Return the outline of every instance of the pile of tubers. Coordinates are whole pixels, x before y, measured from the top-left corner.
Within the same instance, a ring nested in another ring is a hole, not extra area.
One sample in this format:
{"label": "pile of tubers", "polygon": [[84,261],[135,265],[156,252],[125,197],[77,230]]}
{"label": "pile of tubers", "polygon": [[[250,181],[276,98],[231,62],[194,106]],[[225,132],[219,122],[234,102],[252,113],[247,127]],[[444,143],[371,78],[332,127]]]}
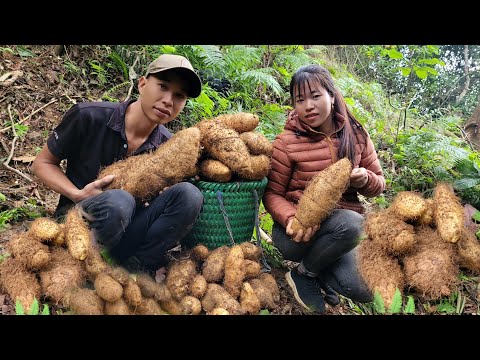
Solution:
{"label": "pile of tubers", "polygon": [[236,176],[243,180],[249,181],[262,179],[268,174],[270,166],[270,159],[273,149],[269,140],[263,134],[253,131],[258,126],[259,120],[258,115],[243,113],[225,114],[212,119],[204,119],[195,126],[179,131],[169,140],[152,152],[126,158],[102,169],[98,175],[99,179],[109,175],[115,175],[114,179],[107,189],[122,189],[129,192],[141,203],[149,200],[165,188],[197,175],[203,180],[219,182],[228,182]]}
{"label": "pile of tubers", "polygon": [[426,199],[416,192],[405,191],[397,194],[389,208],[371,213],[367,216],[365,223],[366,238],[359,244],[358,261],[360,273],[373,293],[379,292],[387,308],[391,305],[396,289],[402,292],[412,290],[427,300],[435,300],[451,295],[458,283],[459,268],[466,268],[480,275],[480,244],[474,233],[465,226],[465,217],[463,208],[452,187],[446,183],[438,183],[435,188],[432,199]]}
{"label": "pile of tubers", "polygon": [[273,275],[262,273],[260,263],[261,249],[252,243],[247,242],[231,247],[224,246],[211,251],[203,245],[198,245],[192,249],[184,252],[182,259],[170,261],[164,282],[159,283],[147,273],[131,274],[121,267],[112,267],[103,260],[98,247],[94,245],[87,226],[77,208],[73,208],[68,214],[65,226],[47,218],[38,218],[31,224],[30,229],[9,241],[6,246],[11,255],[0,264],[0,284],[14,302],[20,301],[27,313],[35,300],[46,300],[67,308],[74,314],[89,315],[153,315],[172,314],[176,315],[219,314],[243,315],[248,314],[258,314],[261,309],[275,309],[279,300],[279,290]]}

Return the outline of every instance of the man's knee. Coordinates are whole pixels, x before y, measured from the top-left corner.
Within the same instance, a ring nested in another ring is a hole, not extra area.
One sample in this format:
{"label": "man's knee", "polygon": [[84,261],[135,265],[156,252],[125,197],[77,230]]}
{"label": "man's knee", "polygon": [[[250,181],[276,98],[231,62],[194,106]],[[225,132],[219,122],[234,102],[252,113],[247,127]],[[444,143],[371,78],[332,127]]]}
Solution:
{"label": "man's knee", "polygon": [[104,205],[111,219],[116,222],[123,222],[121,223],[129,222],[134,213],[136,204],[134,197],[126,191],[118,189],[114,189],[110,190],[106,190],[102,195],[104,195],[103,199]]}
{"label": "man's knee", "polygon": [[78,204],[80,205],[86,214],[86,218],[90,221],[90,225],[94,232],[96,240],[103,245],[111,248],[117,244],[125,230],[130,223],[135,211],[136,202],[131,194],[123,190],[114,189],[105,191],[99,195],[87,199]]}
{"label": "man's knee", "polygon": [[200,190],[194,185],[188,182],[182,182],[175,185],[177,191],[183,202],[187,203],[189,208],[194,210],[199,213],[203,204],[204,197]]}

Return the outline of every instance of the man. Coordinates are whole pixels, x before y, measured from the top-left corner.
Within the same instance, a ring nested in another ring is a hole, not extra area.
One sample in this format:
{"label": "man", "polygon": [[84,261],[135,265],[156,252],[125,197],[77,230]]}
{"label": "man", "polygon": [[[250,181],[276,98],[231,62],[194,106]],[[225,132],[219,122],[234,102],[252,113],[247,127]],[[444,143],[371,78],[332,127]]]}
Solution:
{"label": "man", "polygon": [[[167,263],[165,255],[167,251],[178,245],[192,227],[201,210],[203,199],[201,192],[190,183],[182,182],[170,187],[151,200],[147,206],[137,206],[134,198],[128,192],[121,190],[102,190],[113,181],[113,174],[96,181],[100,169],[122,159],[154,150],[173,135],[163,126],[176,118],[185,106],[188,97],[198,97],[201,92],[201,81],[188,60],[184,56],[164,54],[149,64],[146,74],[138,80],[139,98],[121,103],[101,102],[75,104],[64,116],[33,163],[32,171],[44,184],[61,195],[55,214],[59,219],[76,204],[82,209],[85,216],[89,221],[96,241],[106,247],[114,258],[132,271],[142,270],[153,271]],[[67,158],[67,166],[65,174],[60,167],[60,161]]]}

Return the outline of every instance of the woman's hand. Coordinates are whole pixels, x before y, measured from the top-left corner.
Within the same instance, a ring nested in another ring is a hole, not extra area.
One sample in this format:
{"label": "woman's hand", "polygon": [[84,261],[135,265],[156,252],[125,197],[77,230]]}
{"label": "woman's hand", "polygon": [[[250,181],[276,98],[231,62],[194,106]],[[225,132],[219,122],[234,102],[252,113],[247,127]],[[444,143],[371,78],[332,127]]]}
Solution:
{"label": "woman's hand", "polygon": [[295,235],[291,227],[293,222],[293,217],[288,220],[288,221],[286,229],[286,234],[292,237],[292,240],[296,242],[306,242],[310,241],[312,237],[318,230],[320,225],[316,225],[312,227],[307,228],[304,233],[304,229],[300,229]]}
{"label": "woman's hand", "polygon": [[368,175],[367,170],[363,167],[357,167],[352,170],[352,172],[350,176],[350,186],[354,187],[355,188],[361,188],[365,186],[367,184],[368,180]]}
{"label": "woman's hand", "polygon": [[93,196],[100,194],[103,192],[103,188],[107,186],[113,181],[114,177],[114,175],[108,175],[98,180],[96,180],[86,185],[83,189],[78,191],[75,198],[75,202],[80,202],[80,201],[90,197]]}

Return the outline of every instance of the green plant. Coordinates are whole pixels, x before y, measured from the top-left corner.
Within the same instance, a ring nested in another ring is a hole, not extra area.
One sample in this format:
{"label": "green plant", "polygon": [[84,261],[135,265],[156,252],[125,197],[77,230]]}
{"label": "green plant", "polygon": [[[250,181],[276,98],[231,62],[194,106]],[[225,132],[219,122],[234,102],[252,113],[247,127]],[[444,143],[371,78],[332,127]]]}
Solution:
{"label": "green plant", "polygon": [[264,207],[263,202],[261,202],[260,205],[259,212],[260,228],[264,230],[267,234],[272,234],[273,223],[274,223],[272,218],[270,214],[266,211]]}
{"label": "green plant", "polygon": [[0,212],[0,230],[8,226],[6,225],[13,221],[18,221],[24,219],[33,219],[42,216],[41,211],[34,199],[30,199],[25,206],[20,207],[7,210]]}
{"label": "green plant", "polygon": [[115,261],[106,248],[104,248],[100,253],[104,260],[111,266],[116,266],[116,262]]}
{"label": "green plant", "polygon": [[13,54],[14,52],[11,48],[7,47],[0,47],[0,52],[9,52]]}
{"label": "green plant", "polygon": [[[90,74],[95,76],[101,86],[105,85],[107,81],[107,70],[102,66],[98,60],[90,60],[89,63],[91,69]],[[94,83],[96,81],[90,81],[90,83]]]}
{"label": "green plant", "polygon": [[[480,207],[480,167],[477,161],[476,157],[471,156],[467,158],[458,159],[455,163],[454,170],[457,171],[460,178],[456,179],[453,183],[454,188],[459,191],[459,195],[475,207]],[[474,220],[480,221],[480,219],[476,219]]]}
{"label": "green plant", "polygon": [[104,100],[114,102],[119,102],[119,99],[110,96],[110,94],[112,94],[116,92],[119,89],[123,87],[128,87],[129,84],[130,86],[130,82],[128,81],[121,83],[112,87],[104,92],[102,96],[102,100]]}
{"label": "green plant", "polygon": [[378,291],[375,291],[373,303],[372,302],[373,313],[378,314],[386,314],[384,313],[393,314],[415,314],[415,304],[413,296],[410,295],[406,297],[406,302],[404,305],[404,299],[399,289],[397,288],[393,297],[392,302],[389,308],[387,310],[384,304],[384,301],[381,295]]}
{"label": "green plant", "polygon": [[8,253],[2,253],[4,254],[0,254],[0,264],[7,258],[12,255]]}
{"label": "green plant", "polygon": [[17,123],[15,123],[15,130],[18,137],[22,138],[27,133],[29,129],[28,125],[21,124]]}
{"label": "green plant", "polygon": [[283,257],[279,250],[275,247],[273,243],[269,243],[265,240],[261,239],[261,243],[267,262],[271,264],[275,267],[278,268],[282,266],[283,258]]}
{"label": "green plant", "polygon": [[29,314],[25,314],[25,312],[24,308],[22,304],[18,299],[15,304],[15,309],[16,315],[50,315],[50,311],[48,305],[44,304],[43,309],[40,313],[40,305],[37,299],[35,297],[28,313]]}

